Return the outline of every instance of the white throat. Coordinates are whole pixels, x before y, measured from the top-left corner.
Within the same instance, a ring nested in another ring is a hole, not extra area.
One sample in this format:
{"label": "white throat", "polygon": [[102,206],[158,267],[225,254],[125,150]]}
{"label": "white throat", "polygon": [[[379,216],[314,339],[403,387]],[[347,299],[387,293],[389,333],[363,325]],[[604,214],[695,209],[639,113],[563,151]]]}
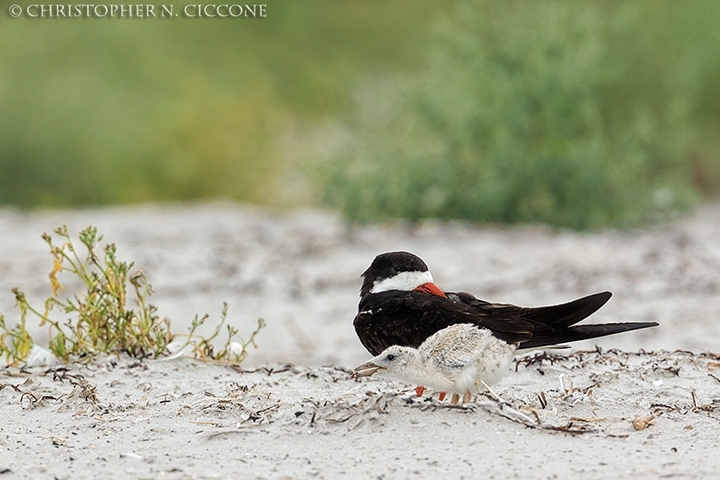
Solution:
{"label": "white throat", "polygon": [[424,284],[433,282],[433,277],[429,271],[421,272],[417,271],[411,272],[401,272],[391,277],[380,280],[375,282],[370,292],[373,294],[392,290],[411,291]]}

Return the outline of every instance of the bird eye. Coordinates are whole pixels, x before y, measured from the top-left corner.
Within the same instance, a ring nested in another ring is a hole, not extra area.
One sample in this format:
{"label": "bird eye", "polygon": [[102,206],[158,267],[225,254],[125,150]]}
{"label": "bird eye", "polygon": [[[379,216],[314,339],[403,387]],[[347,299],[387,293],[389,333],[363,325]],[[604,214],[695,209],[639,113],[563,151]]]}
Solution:
{"label": "bird eye", "polygon": [[393,354],[388,354],[386,358],[389,361],[391,361],[395,359],[397,357]]}

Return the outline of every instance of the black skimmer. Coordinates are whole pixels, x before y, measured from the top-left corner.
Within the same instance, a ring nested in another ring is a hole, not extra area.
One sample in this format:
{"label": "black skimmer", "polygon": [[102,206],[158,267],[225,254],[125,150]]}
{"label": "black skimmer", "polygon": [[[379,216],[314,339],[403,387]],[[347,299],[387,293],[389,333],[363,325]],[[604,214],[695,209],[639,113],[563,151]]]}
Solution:
{"label": "black skimmer", "polygon": [[[468,323],[487,330],[496,338],[518,349],[529,349],[600,337],[617,333],[657,326],[657,322],[640,322],[575,325],[602,307],[611,296],[611,292],[601,292],[559,305],[536,307],[521,307],[509,304],[490,303],[465,292],[446,292],[436,286],[425,262],[410,252],[389,252],[377,256],[362,275],[364,279],[360,292],[359,310],[354,320],[354,327],[363,346],[374,356],[395,345],[416,348],[438,331],[458,323]],[[418,395],[422,394],[422,387],[418,387]]]}
{"label": "black skimmer", "polygon": [[469,401],[474,393],[478,393],[484,386],[497,400],[501,400],[488,386],[499,380],[508,369],[516,349],[515,346],[493,336],[490,330],[470,324],[454,324],[433,334],[417,348],[394,345],[389,347],[370,361],[356,368],[353,372],[353,376],[370,376],[374,374],[386,374],[410,383],[421,384],[442,392],[452,392],[451,403],[457,404],[461,394],[463,402]]}

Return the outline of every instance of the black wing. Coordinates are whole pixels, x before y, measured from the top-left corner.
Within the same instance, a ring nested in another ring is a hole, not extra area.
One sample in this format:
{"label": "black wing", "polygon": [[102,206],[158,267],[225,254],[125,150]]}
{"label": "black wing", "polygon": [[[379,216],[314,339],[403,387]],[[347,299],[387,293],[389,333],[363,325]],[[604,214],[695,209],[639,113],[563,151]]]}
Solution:
{"label": "black wing", "polygon": [[481,300],[466,292],[452,293],[447,293],[449,297],[468,305],[473,306],[488,313],[500,312],[504,315],[511,315],[516,316],[557,329],[573,325],[593,314],[605,304],[613,296],[611,292],[606,291],[580,298],[563,304],[537,307],[521,307],[509,304],[495,304]]}
{"label": "black wing", "polygon": [[523,348],[532,348],[598,337],[658,325],[651,322],[572,326],[592,314],[605,304],[611,296],[611,292],[602,292],[559,305],[538,307],[522,307],[506,304],[494,304],[478,299],[467,293],[448,293],[448,299],[421,292],[390,291],[364,296],[360,303],[360,311],[354,321],[355,329],[362,343],[371,354],[377,355],[390,345],[401,345],[417,347],[427,338],[439,330],[456,323],[471,323],[491,330],[494,336]]}
{"label": "black wing", "polygon": [[399,345],[417,347],[432,334],[451,325],[459,323],[469,323],[488,328],[498,337],[513,343],[531,339],[535,327],[532,321],[501,311],[487,312],[470,305],[447,298],[416,291],[407,292],[390,291],[368,295],[360,301],[360,311],[354,321],[355,329],[362,343],[371,354],[377,355],[390,346]]}

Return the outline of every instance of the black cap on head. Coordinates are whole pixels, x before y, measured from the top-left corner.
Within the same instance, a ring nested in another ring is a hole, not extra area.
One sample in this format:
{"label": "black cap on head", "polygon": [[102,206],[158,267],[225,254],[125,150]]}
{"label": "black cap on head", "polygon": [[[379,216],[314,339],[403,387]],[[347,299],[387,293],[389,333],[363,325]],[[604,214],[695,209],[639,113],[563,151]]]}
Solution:
{"label": "black cap on head", "polygon": [[364,279],[363,284],[359,295],[363,296],[369,293],[376,281],[388,278],[402,272],[424,272],[428,271],[428,267],[422,259],[411,253],[402,251],[384,253],[376,256],[372,263],[362,275]]}

